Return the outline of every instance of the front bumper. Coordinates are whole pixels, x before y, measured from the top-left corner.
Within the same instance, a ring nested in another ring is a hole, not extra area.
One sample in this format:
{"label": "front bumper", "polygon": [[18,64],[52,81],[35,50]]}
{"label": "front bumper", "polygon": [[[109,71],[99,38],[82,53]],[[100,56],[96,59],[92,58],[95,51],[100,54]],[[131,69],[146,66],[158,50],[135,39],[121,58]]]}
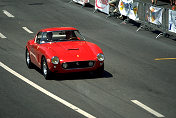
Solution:
{"label": "front bumper", "polygon": [[[83,61],[81,62],[76,63],[78,62],[63,62],[56,65],[57,64],[51,64],[53,63],[48,64],[49,69],[51,72],[58,73],[67,73],[78,72],[89,71],[93,71],[101,67],[104,63],[104,61],[92,61],[94,62],[93,66],[89,67],[91,66],[85,66],[86,62],[85,64],[86,61]],[[66,63],[73,63],[69,66],[71,67],[65,68],[63,68],[63,64]],[[79,64],[80,63],[80,66]]]}

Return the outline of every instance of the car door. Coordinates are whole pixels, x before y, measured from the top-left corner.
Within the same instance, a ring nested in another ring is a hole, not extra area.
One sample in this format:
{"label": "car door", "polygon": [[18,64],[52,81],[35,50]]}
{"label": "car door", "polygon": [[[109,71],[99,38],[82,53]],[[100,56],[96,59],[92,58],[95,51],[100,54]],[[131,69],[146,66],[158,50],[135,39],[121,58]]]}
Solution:
{"label": "car door", "polygon": [[39,47],[40,49],[40,42],[42,34],[42,32],[39,32],[36,37],[34,44],[32,45],[31,52],[31,57],[33,58],[33,62],[36,66],[40,67],[39,56],[40,52]]}

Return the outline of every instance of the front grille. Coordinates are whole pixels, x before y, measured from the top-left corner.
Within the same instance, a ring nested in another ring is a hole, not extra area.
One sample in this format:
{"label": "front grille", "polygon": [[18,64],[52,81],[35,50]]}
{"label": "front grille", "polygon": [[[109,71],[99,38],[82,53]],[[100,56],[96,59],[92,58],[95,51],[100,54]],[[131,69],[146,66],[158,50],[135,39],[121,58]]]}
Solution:
{"label": "front grille", "polygon": [[[74,62],[67,62],[62,64],[62,68],[67,69],[74,69],[87,68],[93,67],[95,63],[94,61],[78,61]],[[63,66],[63,64],[67,64],[67,67]],[[91,62],[91,66],[90,64]]]}

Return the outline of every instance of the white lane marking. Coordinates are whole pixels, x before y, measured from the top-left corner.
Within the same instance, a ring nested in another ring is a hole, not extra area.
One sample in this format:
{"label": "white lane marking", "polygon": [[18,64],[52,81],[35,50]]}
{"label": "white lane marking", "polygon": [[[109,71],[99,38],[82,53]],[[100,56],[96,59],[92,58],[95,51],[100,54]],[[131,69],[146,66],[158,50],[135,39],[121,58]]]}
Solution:
{"label": "white lane marking", "polygon": [[141,107],[152,114],[158,117],[165,117],[165,116],[159,113],[152,109],[140,102],[136,100],[131,100],[132,102]]}
{"label": "white lane marking", "polygon": [[95,118],[97,117],[93,116],[90,114],[77,107],[70,103],[57,96],[43,88],[31,81],[21,75],[10,68],[1,62],[0,61],[0,66],[17,77],[33,87],[45,94],[52,98],[68,107],[77,112],[83,115],[88,118]]}
{"label": "white lane marking", "polygon": [[34,33],[26,27],[22,27],[23,29],[29,33]]}
{"label": "white lane marking", "polygon": [[6,37],[1,33],[0,34],[0,38],[8,38]]}
{"label": "white lane marking", "polygon": [[3,13],[9,17],[13,18],[14,16],[12,14],[5,10],[3,10]]}

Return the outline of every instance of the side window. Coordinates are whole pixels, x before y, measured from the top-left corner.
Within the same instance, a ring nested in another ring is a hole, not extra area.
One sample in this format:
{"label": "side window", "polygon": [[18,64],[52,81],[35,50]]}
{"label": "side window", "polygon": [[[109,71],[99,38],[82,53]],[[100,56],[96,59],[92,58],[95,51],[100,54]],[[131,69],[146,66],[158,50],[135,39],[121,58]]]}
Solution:
{"label": "side window", "polygon": [[40,41],[42,36],[42,32],[39,32],[37,35],[36,43],[37,42],[39,45],[40,43]]}

